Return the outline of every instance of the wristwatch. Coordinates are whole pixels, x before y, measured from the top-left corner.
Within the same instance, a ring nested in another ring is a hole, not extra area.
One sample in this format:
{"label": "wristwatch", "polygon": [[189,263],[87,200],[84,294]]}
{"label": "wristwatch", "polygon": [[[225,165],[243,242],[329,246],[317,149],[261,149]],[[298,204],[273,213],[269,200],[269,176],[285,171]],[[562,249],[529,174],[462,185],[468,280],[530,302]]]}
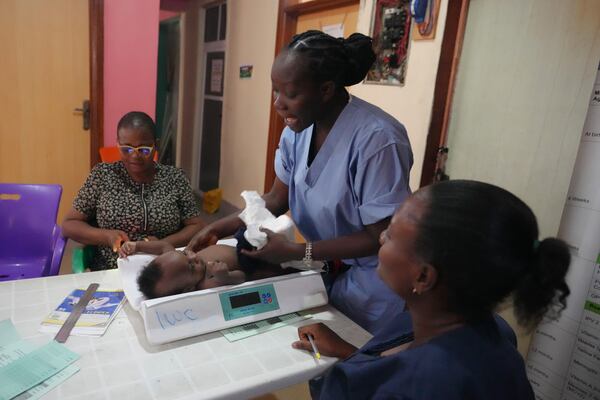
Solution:
{"label": "wristwatch", "polygon": [[305,254],[303,259],[302,260],[303,262],[306,267],[311,267],[313,259],[312,256],[312,242],[306,242],[305,249]]}

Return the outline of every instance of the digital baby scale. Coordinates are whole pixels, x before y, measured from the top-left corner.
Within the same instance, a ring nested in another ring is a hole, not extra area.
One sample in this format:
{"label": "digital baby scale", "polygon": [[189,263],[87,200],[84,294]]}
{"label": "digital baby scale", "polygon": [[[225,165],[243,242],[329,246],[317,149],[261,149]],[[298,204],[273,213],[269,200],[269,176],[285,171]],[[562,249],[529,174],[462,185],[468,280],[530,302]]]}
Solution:
{"label": "digital baby scale", "polygon": [[126,259],[119,259],[118,264],[125,294],[132,307],[141,313],[148,342],[155,344],[162,344],[189,337],[229,328],[279,316],[327,304],[328,298],[320,273],[312,271],[304,271],[296,273],[221,287],[154,299],[147,299],[139,292],[136,280],[139,272],[156,256],[141,254],[130,256]]}

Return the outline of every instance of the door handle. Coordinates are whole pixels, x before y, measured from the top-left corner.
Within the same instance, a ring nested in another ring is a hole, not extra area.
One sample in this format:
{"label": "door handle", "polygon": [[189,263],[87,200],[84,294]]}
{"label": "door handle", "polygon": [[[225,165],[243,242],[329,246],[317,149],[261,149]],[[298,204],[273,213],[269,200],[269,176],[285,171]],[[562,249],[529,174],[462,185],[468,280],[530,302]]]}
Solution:
{"label": "door handle", "polygon": [[79,113],[81,113],[83,118],[83,129],[85,130],[89,130],[90,128],[90,104],[89,100],[84,100],[82,104],[82,108],[76,108],[75,107],[74,112]]}

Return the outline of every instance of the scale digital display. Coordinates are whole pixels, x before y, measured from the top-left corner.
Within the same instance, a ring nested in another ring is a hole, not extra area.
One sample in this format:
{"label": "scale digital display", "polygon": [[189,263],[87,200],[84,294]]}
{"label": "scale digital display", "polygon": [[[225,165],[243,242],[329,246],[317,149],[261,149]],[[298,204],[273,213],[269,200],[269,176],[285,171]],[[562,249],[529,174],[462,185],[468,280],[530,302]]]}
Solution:
{"label": "scale digital display", "polygon": [[261,303],[260,295],[259,295],[258,291],[254,291],[256,292],[252,292],[244,294],[229,297],[230,304],[233,309],[251,305]]}
{"label": "scale digital display", "polygon": [[219,298],[223,313],[224,319],[227,321],[235,319],[263,313],[280,309],[275,289],[272,283],[255,287],[241,289],[237,289],[221,293],[219,293]]}

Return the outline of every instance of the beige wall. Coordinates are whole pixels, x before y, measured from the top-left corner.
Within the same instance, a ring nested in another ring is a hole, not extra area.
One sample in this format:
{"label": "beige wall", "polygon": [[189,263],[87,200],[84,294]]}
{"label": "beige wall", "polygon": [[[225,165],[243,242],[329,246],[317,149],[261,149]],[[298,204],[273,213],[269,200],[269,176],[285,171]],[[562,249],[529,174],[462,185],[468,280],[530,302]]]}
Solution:
{"label": "beige wall", "polygon": [[[240,207],[244,203],[238,195],[243,189],[255,189],[261,192],[264,185],[265,166],[271,91],[270,70],[274,55],[278,2],[274,0],[251,1],[231,0],[228,4],[228,24],[226,61],[225,96],[222,135],[220,184],[226,200]],[[413,148],[415,162],[411,174],[411,188],[416,189],[419,183],[427,134],[430,122],[434,88],[446,15],[447,0],[442,0],[436,38],[432,41],[411,41],[406,83],[404,87],[360,84],[352,87],[351,92],[365,100],[377,105],[401,121],[407,128]],[[370,28],[373,0],[365,0],[360,3],[357,31],[368,34]],[[239,67],[242,63],[254,65],[252,79],[239,79]]]}
{"label": "beige wall", "polygon": [[[556,236],[559,225],[600,55],[600,2],[596,0],[572,0],[568,2],[560,0],[471,0],[449,128],[447,173],[454,179],[464,178],[481,180],[499,185],[515,193],[530,205],[538,218],[541,237]],[[521,354],[526,354],[530,339],[528,333],[518,328],[509,306],[502,314],[517,331]]]}
{"label": "beige wall", "polygon": [[[419,186],[428,130],[430,124],[434,90],[446,17],[448,0],[442,0],[440,10],[439,19],[435,40],[415,41],[410,41],[409,56],[405,85],[401,87],[397,86],[386,86],[370,84],[362,84],[352,87],[351,93],[378,106],[393,116],[405,125],[412,145],[414,161],[410,177],[410,186],[415,191]],[[368,34],[372,18],[373,0],[366,0],[361,3],[358,21],[358,32]]]}
{"label": "beige wall", "polygon": [[[278,0],[249,1],[245,0],[230,0],[227,5],[228,9],[226,60],[224,88],[224,102],[222,128],[220,185],[223,190],[224,199],[239,207],[243,206],[243,201],[239,195],[242,190],[255,190],[262,192],[264,185],[271,93],[270,69],[274,58]],[[239,79],[239,65],[250,64],[254,66],[251,79]]]}
{"label": "beige wall", "polygon": [[464,40],[448,134],[449,155],[446,172],[453,178],[477,179],[496,184],[514,192],[532,207],[539,221],[542,236],[556,236],[561,216],[600,55],[600,0],[506,0],[502,1],[476,0],[471,2]]}

